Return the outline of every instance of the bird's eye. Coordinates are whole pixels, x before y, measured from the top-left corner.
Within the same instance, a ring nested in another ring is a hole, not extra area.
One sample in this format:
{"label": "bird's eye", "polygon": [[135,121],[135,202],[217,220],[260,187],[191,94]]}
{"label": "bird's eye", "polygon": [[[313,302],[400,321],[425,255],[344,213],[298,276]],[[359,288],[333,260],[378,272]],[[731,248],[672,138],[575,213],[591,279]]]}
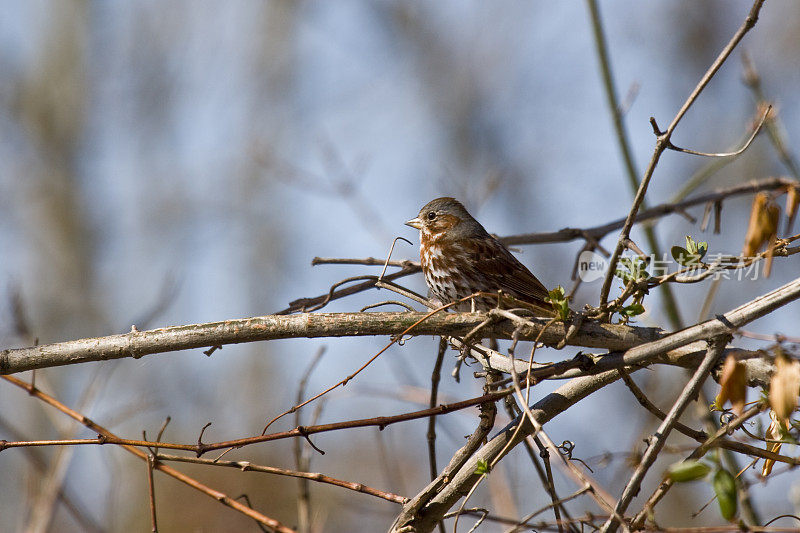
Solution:
{"label": "bird's eye", "polygon": [[435,219],[436,217],[436,213],[432,211],[431,211],[427,213],[427,219],[431,221]]}

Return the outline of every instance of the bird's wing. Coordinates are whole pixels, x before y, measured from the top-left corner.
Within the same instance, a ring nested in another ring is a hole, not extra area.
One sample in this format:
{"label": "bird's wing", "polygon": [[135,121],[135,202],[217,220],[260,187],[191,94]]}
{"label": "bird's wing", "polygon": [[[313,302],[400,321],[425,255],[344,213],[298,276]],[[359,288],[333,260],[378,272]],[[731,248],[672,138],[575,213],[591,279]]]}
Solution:
{"label": "bird's wing", "polygon": [[548,292],[544,285],[496,239],[490,236],[491,240],[487,240],[479,246],[475,246],[473,258],[476,270],[489,278],[489,284],[492,288],[502,290],[509,295],[520,300],[540,305],[544,304],[544,299],[548,296]]}

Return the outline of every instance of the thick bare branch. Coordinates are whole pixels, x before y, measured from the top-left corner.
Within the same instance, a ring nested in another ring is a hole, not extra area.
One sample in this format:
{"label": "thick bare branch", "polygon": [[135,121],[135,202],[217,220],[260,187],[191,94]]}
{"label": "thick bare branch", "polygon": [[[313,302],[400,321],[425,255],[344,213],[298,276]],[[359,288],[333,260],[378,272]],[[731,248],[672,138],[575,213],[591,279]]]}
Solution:
{"label": "thick bare branch", "polygon": [[[424,317],[427,313],[393,312],[374,313],[311,313],[292,315],[271,315],[211,323],[179,326],[101,337],[83,339],[25,348],[4,350],[0,354],[0,374],[9,374],[34,369],[93,361],[130,357],[137,358],[150,354],[239,343],[290,338],[309,338],[355,336],[394,335],[400,334]],[[663,333],[660,329],[606,324],[586,323],[572,340],[579,346],[623,350],[661,337]],[[463,336],[487,319],[486,315],[478,313],[437,313],[416,326],[411,333],[415,335],[434,335]],[[485,335],[509,339],[514,329],[511,323],[499,323],[485,328]],[[530,327],[524,328],[519,339],[531,340],[537,337],[544,320],[530,319]],[[555,344],[564,337],[564,326],[560,324],[547,330],[542,340],[548,344]]]}
{"label": "thick bare branch", "polygon": [[[78,363],[130,357],[137,358],[149,354],[238,343],[290,338],[308,338],[354,336],[395,335],[402,333],[424,317],[424,313],[310,313],[295,315],[272,315],[204,324],[177,326],[145,331],[134,331],[124,334],[76,340],[24,348],[3,350],[0,354],[0,374],[10,374],[27,370]],[[570,345],[621,351],[652,341],[663,342],[662,354],[695,341],[727,333],[800,297],[800,277],[723,315],[668,336],[661,329],[599,323],[586,321],[569,340]],[[427,335],[463,336],[487,319],[483,313],[437,313],[419,324],[408,334]],[[547,321],[531,317],[526,324],[514,324],[507,320],[486,326],[484,336],[509,339],[517,328],[519,340],[535,340]],[[540,340],[549,345],[558,344],[566,335],[565,323],[557,323],[546,329]],[[635,348],[625,354],[627,364],[638,363]]]}

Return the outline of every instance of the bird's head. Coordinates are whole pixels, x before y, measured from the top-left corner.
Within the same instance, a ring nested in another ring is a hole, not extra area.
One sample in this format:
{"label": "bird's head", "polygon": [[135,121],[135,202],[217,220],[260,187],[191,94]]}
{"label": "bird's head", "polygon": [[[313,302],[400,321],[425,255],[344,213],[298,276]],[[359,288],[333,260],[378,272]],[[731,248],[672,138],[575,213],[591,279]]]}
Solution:
{"label": "bird's head", "polygon": [[404,224],[420,230],[421,239],[436,241],[442,239],[446,240],[469,237],[482,236],[486,233],[482,226],[471,216],[460,202],[450,197],[442,197],[431,201],[423,207],[415,218],[408,221]]}

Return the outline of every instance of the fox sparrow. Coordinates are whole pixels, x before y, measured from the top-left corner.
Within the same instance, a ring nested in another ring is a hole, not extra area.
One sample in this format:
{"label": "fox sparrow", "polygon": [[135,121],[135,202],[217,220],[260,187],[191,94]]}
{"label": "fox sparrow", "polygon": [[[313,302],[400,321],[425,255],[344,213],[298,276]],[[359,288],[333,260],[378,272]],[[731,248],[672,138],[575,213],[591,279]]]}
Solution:
{"label": "fox sparrow", "polygon": [[[474,298],[475,309],[485,311],[497,306],[499,292],[527,304],[541,313],[552,314],[551,306],[543,300],[549,295],[543,284],[496,239],[485,230],[467,211],[462,204],[453,198],[443,197],[431,201],[422,208],[416,218],[410,220],[405,224],[420,230],[420,256],[422,268],[429,291],[429,297],[442,304],[450,303],[475,293],[485,293]],[[469,311],[473,304],[468,300],[453,307],[457,310]]]}

